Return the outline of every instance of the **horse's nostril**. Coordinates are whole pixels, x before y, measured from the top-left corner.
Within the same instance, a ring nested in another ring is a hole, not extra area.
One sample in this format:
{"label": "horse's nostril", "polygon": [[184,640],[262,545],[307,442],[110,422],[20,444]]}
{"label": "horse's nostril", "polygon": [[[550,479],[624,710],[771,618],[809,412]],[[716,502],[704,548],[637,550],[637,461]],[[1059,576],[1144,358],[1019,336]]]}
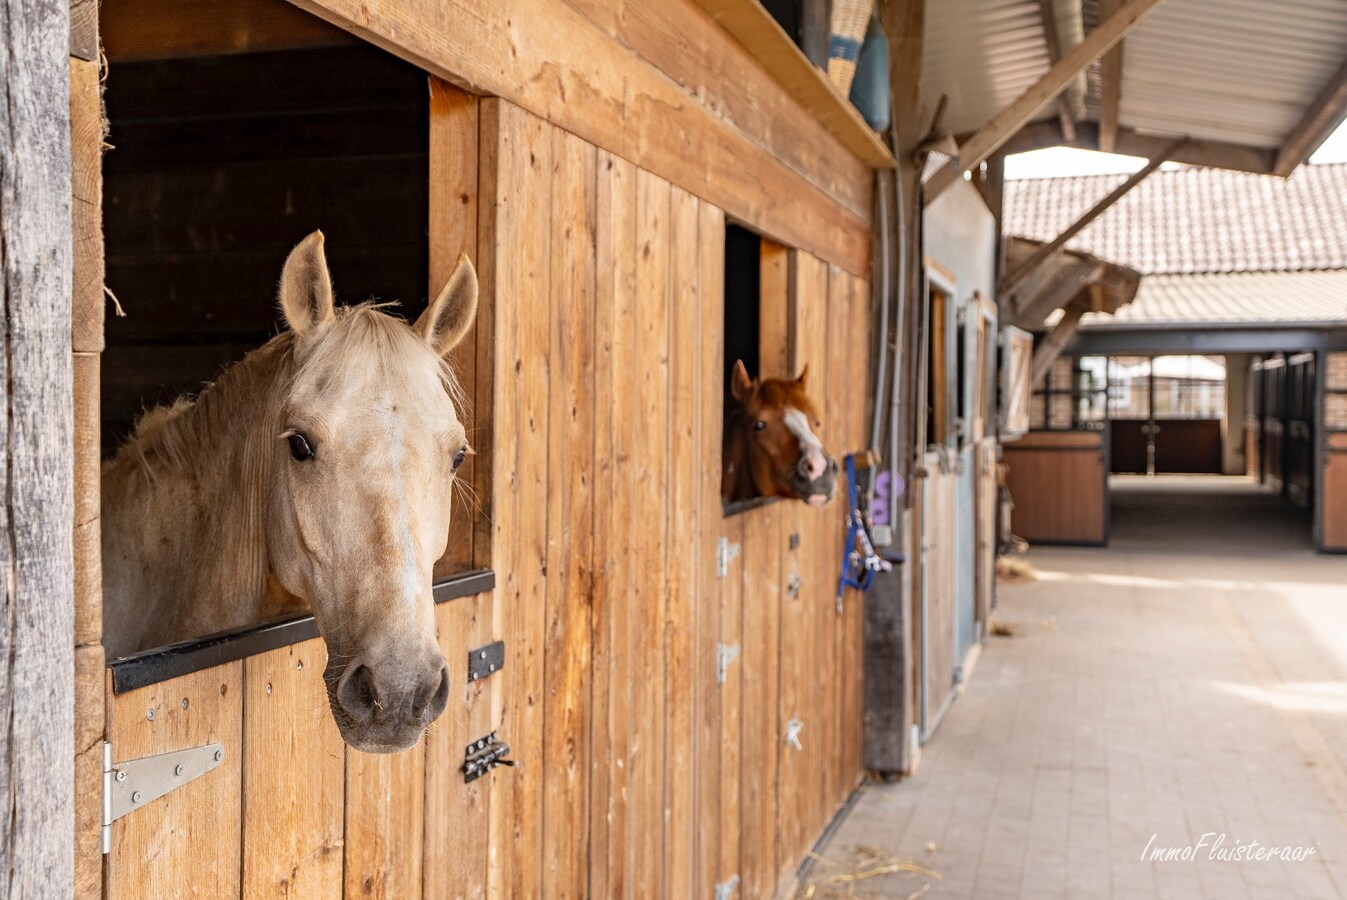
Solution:
{"label": "horse's nostril", "polygon": [[363,664],[359,664],[348,670],[338,686],[337,698],[343,710],[356,722],[363,723],[370,721],[374,716],[379,704],[378,694],[371,670]]}
{"label": "horse's nostril", "polygon": [[449,687],[449,675],[447,666],[441,665],[438,681],[434,683],[433,691],[429,690],[418,691],[413,706],[413,715],[419,718],[424,717],[428,708],[430,710],[429,721],[437,718],[443,711],[447,703]]}

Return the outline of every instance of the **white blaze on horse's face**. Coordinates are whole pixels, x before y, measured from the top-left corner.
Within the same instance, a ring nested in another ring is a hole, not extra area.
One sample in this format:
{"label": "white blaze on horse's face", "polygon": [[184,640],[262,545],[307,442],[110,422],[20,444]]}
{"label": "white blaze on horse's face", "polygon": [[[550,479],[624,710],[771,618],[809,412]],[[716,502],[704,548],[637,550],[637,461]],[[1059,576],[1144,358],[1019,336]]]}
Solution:
{"label": "white blaze on horse's face", "polygon": [[[799,472],[811,482],[818,480],[828,469],[828,460],[821,440],[813,433],[807,416],[801,411],[793,407],[787,407],[783,415],[783,421],[787,428],[798,440],[800,448]],[[808,504],[821,506],[827,502],[828,496],[824,494],[814,494],[807,499]]]}
{"label": "white blaze on horse's face", "polygon": [[475,314],[477,287],[472,265],[462,258],[449,283],[413,327],[368,306],[335,311],[320,233],[314,233],[291,253],[282,276],[281,305],[294,336],[295,369],[275,449],[267,533],[270,568],[283,588],[309,602],[328,648],[327,684],[332,712],[344,739],[358,749],[385,753],[410,747],[446,706],[449,675],[436,639],[431,585],[433,563],[445,551],[455,473],[468,449],[442,357],[463,337]]}

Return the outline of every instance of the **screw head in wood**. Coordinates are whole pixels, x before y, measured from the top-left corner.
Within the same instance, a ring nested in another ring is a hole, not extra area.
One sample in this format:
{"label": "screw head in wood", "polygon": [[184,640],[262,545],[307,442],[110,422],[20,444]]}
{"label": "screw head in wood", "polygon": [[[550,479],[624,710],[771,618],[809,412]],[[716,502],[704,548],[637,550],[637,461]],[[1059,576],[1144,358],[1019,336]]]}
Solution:
{"label": "screw head in wood", "polygon": [[181,703],[181,708],[186,711],[189,707],[189,699],[184,697]]}
{"label": "screw head in wood", "polygon": [[138,791],[134,791],[132,795],[132,802],[137,803],[141,802],[142,797],[142,793]]}
{"label": "screw head in wood", "polygon": [[155,711],[153,707],[150,707],[147,712],[147,720],[153,721],[155,717]]}

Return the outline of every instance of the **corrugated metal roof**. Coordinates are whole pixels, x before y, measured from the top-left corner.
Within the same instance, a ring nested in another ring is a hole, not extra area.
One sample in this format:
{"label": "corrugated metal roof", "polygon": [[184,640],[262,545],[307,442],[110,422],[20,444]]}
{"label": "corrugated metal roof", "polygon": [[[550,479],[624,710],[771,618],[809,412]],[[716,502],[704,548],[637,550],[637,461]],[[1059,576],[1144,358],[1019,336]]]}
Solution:
{"label": "corrugated metal roof", "polygon": [[[1347,3],[1342,0],[1165,0],[1125,38],[1119,125],[1147,134],[1190,137],[1266,149],[1278,148],[1347,55]],[[932,109],[942,92],[951,98],[945,124],[955,134],[973,133],[1047,71],[1048,60],[1039,4],[1020,0],[927,0],[924,100]],[[1097,121],[1099,113],[1100,70],[1097,63],[1087,68],[1086,114]],[[1098,24],[1098,0],[1073,0],[1080,3],[1086,32]],[[1056,108],[1050,105],[1037,119],[1054,118]]]}
{"label": "corrugated metal roof", "polygon": [[1087,314],[1080,323],[1083,330],[1127,330],[1141,328],[1282,326],[1299,327],[1347,324],[1347,268],[1333,271],[1220,273],[1184,275],[1151,275],[1143,277],[1133,302],[1111,315]]}
{"label": "corrugated metal roof", "polygon": [[1125,40],[1120,124],[1148,132],[1188,136],[1262,147],[1277,147],[1347,54],[1347,3],[1334,0],[1165,0]]}
{"label": "corrugated metal roof", "polygon": [[1038,0],[927,0],[923,60],[923,102],[933,111],[942,93],[949,97],[944,126],[954,135],[976,130],[1002,108],[1010,103],[1047,71],[1049,61]]}

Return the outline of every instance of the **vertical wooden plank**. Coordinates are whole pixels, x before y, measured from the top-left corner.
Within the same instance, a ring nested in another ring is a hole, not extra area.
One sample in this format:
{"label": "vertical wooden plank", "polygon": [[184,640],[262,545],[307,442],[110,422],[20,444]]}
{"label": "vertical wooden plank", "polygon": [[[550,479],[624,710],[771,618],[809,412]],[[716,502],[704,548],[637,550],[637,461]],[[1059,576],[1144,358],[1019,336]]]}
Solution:
{"label": "vertical wooden plank", "polygon": [[503,100],[483,101],[484,117],[489,104],[496,118],[495,231],[489,252],[493,257],[496,316],[495,372],[497,399],[493,484],[495,569],[505,574],[505,583],[497,593],[495,633],[511,647],[509,661],[492,696],[501,737],[516,750],[517,767],[491,774],[489,892],[496,896],[535,897],[540,893],[542,830],[542,695],[546,582],[547,501],[549,346],[549,242],[551,153],[550,126]]}
{"label": "vertical wooden plank", "polygon": [[329,712],[323,673],[326,651],[320,638],[254,656],[244,660],[243,795],[247,799],[243,824],[243,898],[324,898],[339,894],[342,888],[342,866],[345,747]]}
{"label": "vertical wooden plank", "polygon": [[[430,75],[429,160],[429,272],[428,297],[435,297],[451,275],[460,254],[466,254],[478,265],[478,112],[478,98]],[[451,365],[469,402],[469,408],[457,410],[475,454],[470,454],[457,474],[458,482],[445,552],[434,568],[437,576],[467,570],[473,566],[473,541],[477,518],[476,481],[477,460],[490,448],[479,445],[481,417],[490,415],[491,401],[477,394],[477,328],[476,323],[452,354]]]}
{"label": "vertical wooden plank", "polygon": [[[824,820],[836,803],[841,774],[845,721],[846,688],[842,670],[845,664],[839,651],[847,604],[855,601],[853,596],[844,593],[841,614],[837,609],[835,590],[845,539],[845,522],[847,499],[844,473],[839,481],[837,498],[825,511],[827,522],[820,543],[824,556],[820,566],[831,600],[821,604],[818,636],[823,669],[829,673],[825,708],[829,736],[821,762],[818,800],[821,816]],[[848,385],[849,365],[850,344],[857,337],[851,333],[850,311],[852,291],[851,276],[834,266],[827,266],[824,271],[828,301],[828,324],[825,347],[825,377],[817,386],[830,415],[828,427],[831,450],[841,462],[846,453],[855,451],[851,395],[861,386]]]}
{"label": "vertical wooden plank", "polygon": [[638,170],[636,181],[636,248],[635,341],[631,374],[636,390],[634,417],[630,425],[635,431],[632,536],[636,571],[632,589],[635,606],[630,625],[629,643],[632,656],[632,729],[629,756],[631,795],[628,846],[633,896],[655,897],[661,889],[664,867],[665,685],[665,613],[668,601],[668,550],[665,532],[669,478],[669,303],[668,298],[670,185],[658,177]]}
{"label": "vertical wooden plank", "polygon": [[107,730],[116,762],[221,742],[225,756],[220,767],[113,822],[111,853],[106,857],[105,888],[106,900],[135,900],[146,897],[186,897],[209,898],[239,896],[241,885],[241,798],[243,687],[243,663],[237,662],[205,670],[117,696],[112,694],[111,673],[107,674],[108,717]]}
{"label": "vertical wooden plank", "polygon": [[781,556],[781,515],[774,504],[745,512],[741,559],[743,587],[743,698],[741,712],[743,732],[742,795],[743,897],[761,897],[773,894],[776,884],[778,848],[776,836],[779,753],[784,737],[784,724],[780,720],[778,706],[780,652]]}
{"label": "vertical wooden plank", "polygon": [[[742,573],[743,553],[730,565],[728,575],[721,580],[721,608],[720,625],[723,644],[742,649],[737,658],[728,665],[726,681],[720,685],[721,731],[720,760],[720,850],[717,883],[724,883],[735,877],[740,878],[740,891],[746,891],[743,880],[749,854],[756,851],[747,841],[744,828],[748,814],[744,805],[743,786],[745,769],[757,762],[746,759],[745,750],[745,728],[743,711],[746,703],[755,702],[747,696],[748,680],[745,674],[747,646],[745,625],[744,580]],[[745,514],[723,519],[721,534],[732,544],[746,548]]]}
{"label": "vertical wooden plank", "polygon": [[669,435],[670,439],[669,503],[666,524],[669,582],[666,622],[666,781],[665,788],[666,866],[663,896],[670,897],[695,896],[693,835],[696,829],[694,770],[694,696],[697,677],[709,664],[693,655],[700,543],[698,539],[703,460],[700,436],[700,394],[704,368],[698,364],[703,320],[699,300],[699,252],[697,198],[675,187],[671,195],[670,226],[670,306],[671,310]]}
{"label": "vertical wooden plank", "polygon": [[[844,643],[839,655],[850,691],[844,728],[846,739],[842,782],[838,802],[845,801],[863,777],[864,759],[865,672],[863,663],[865,650],[864,620],[866,596],[853,592],[845,608]],[[872,342],[864,338],[873,328],[871,285],[867,280],[853,277],[853,300],[851,338],[847,351],[852,364],[850,384],[852,402],[856,404],[852,445],[857,450],[867,448],[871,429],[872,392],[862,388],[870,383]]]}
{"label": "vertical wooden plank", "polygon": [[590,831],[590,895],[596,897],[628,897],[629,879],[627,844],[630,792],[629,747],[631,684],[628,624],[635,602],[631,588],[636,567],[632,553],[634,430],[634,313],[636,242],[636,170],[630,163],[601,150],[596,163],[596,227],[595,394],[604,400],[595,405],[595,445],[596,504],[594,550],[593,666]]}
{"label": "vertical wooden plank", "polygon": [[104,688],[104,653],[101,644],[76,646],[74,653],[75,715],[74,743],[75,797],[74,820],[74,896],[80,898],[100,896],[102,887],[103,859],[101,838],[103,774],[103,746],[105,723]]}
{"label": "vertical wooden plank", "polygon": [[593,484],[594,406],[595,152],[592,146],[556,128],[552,134],[551,324],[551,364],[547,523],[547,570],[543,770],[543,893],[550,897],[585,897],[588,893],[588,829],[578,825],[589,821],[590,615],[594,502]]}
{"label": "vertical wooden plank", "polygon": [[716,547],[724,522],[720,492],[723,416],[723,308],[724,220],[718,208],[701,201],[698,212],[700,327],[697,366],[697,423],[694,440],[696,472],[700,475],[694,571],[696,579],[696,634],[690,671],[695,689],[695,878],[695,896],[709,896],[720,879],[721,810],[722,690],[715,677],[717,647],[721,641],[721,581],[716,575]]}
{"label": "vertical wooden plank", "polygon": [[380,755],[363,753],[349,748],[346,755],[346,791],[344,896],[348,898],[377,898],[387,900],[416,896],[421,892],[424,824],[424,777],[425,743],[421,742],[402,753]]}
{"label": "vertical wooden plank", "polygon": [[443,716],[427,731],[425,742],[425,823],[422,897],[430,898],[480,898],[485,896],[488,857],[489,777],[465,783],[463,777],[464,747],[493,730],[491,715],[491,689],[500,680],[496,675],[473,682],[466,680],[468,651],[492,642],[492,594],[484,594],[443,603],[436,608],[436,636],[450,670],[450,697]]}
{"label": "vertical wooden plank", "polygon": [[[96,59],[90,63],[77,58],[69,60],[71,129],[72,231],[72,299],[71,348],[76,352],[100,352],[104,347],[104,314],[106,302],[104,292],[104,252],[102,210],[103,190],[101,164],[104,146],[104,120],[99,65]],[[97,3],[88,3],[94,8],[96,17]]]}
{"label": "vertical wooden plank", "polygon": [[792,378],[796,373],[791,370],[791,343],[793,339],[789,297],[789,268],[792,252],[789,248],[763,237],[760,248],[759,315],[759,351],[760,363],[758,377]]}

